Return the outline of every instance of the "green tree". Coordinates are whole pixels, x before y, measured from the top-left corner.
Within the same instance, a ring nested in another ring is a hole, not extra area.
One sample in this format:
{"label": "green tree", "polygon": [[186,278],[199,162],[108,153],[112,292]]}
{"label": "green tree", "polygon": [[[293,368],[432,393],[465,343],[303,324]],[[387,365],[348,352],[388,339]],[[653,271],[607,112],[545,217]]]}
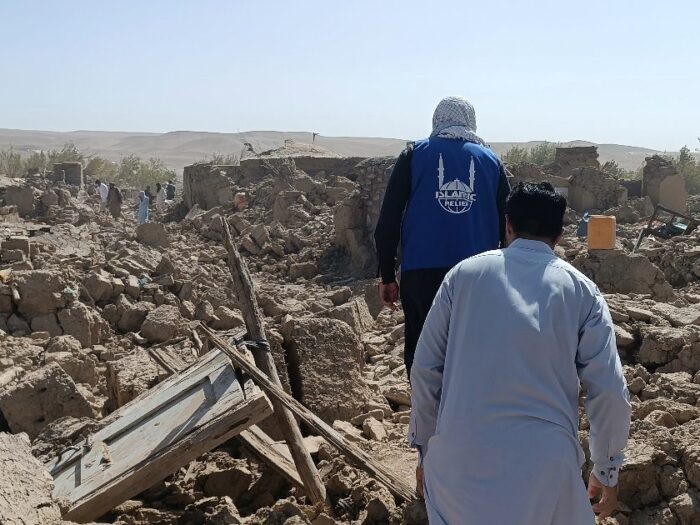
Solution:
{"label": "green tree", "polygon": [[530,149],[529,154],[529,161],[542,166],[550,164],[554,162],[556,150],[556,145],[548,142],[544,142],[537,145]]}
{"label": "green tree", "polygon": [[502,162],[506,164],[516,164],[529,161],[529,154],[527,149],[517,146],[513,146],[502,155],[501,158]]}
{"label": "green tree", "polygon": [[64,144],[60,150],[49,150],[47,153],[48,164],[51,169],[54,163],[69,162],[79,162],[83,163],[85,159],[84,155],[77,148],[74,143],[70,142]]}
{"label": "green tree", "polygon": [[44,151],[33,151],[24,161],[25,173],[39,173],[48,168],[48,158]]}
{"label": "green tree", "polygon": [[154,185],[159,182],[161,183],[175,178],[175,172],[167,167],[161,159],[155,158],[150,158],[146,161],[142,161],[138,156],[131,154],[121,159],[116,175],[117,183],[125,187],[138,188],[144,187],[147,185]]}
{"label": "green tree", "polygon": [[689,193],[694,194],[700,193],[700,167],[691,151],[687,146],[684,146],[680,149],[678,158],[673,161],[679,173],[684,177],[687,189]]}
{"label": "green tree", "polygon": [[83,174],[89,179],[94,181],[98,179],[104,181],[114,180],[116,178],[117,170],[117,164],[113,162],[98,156],[93,156],[88,161]]}
{"label": "green tree", "polygon": [[12,177],[23,177],[25,174],[24,166],[20,152],[16,152],[12,147],[8,150],[4,150],[0,151],[0,173]]}

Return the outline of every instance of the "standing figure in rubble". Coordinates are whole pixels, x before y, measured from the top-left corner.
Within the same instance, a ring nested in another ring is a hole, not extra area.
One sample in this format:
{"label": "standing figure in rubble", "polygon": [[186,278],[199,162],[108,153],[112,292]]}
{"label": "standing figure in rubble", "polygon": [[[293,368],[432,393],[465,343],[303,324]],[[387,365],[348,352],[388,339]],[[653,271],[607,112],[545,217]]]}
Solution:
{"label": "standing figure in rubble", "polygon": [[[420,336],[412,372],[412,404],[408,443],[419,450],[420,462],[416,478],[424,493],[430,524],[594,525],[594,512],[605,518],[616,509],[618,474],[629,432],[631,410],[625,378],[617,351],[614,326],[605,301],[595,284],[553,252],[562,234],[566,200],[548,183],[519,184],[507,198],[507,248],[482,254],[459,263],[447,274],[436,296]],[[589,444],[593,465],[587,493],[580,471],[585,459],[578,440],[579,381],[587,387],[585,405],[590,427]],[[592,507],[589,498],[600,498]]]}
{"label": "standing figure in rubble", "polygon": [[121,209],[123,198],[120,190],[116,187],[114,183],[110,183],[108,191],[107,204],[108,209],[110,213],[114,219],[118,219],[121,215]]}
{"label": "standing figure in rubble", "polygon": [[100,206],[102,210],[107,211],[107,203],[109,188],[105,183],[98,179],[95,182],[95,187],[96,191],[100,197]]}
{"label": "standing figure in rubble", "polygon": [[[439,103],[433,115],[433,130],[429,138],[408,145],[398,158],[389,179],[375,233],[380,278],[379,291],[383,303],[394,310],[400,295],[405,318],[404,360],[409,378],[417,341],[429,309],[445,274],[456,264],[466,258],[498,247],[503,238],[505,200],[509,192],[509,186],[504,169],[497,157],[476,134],[475,110],[463,97],[447,97]],[[396,277],[397,250],[401,240],[400,289]]]}
{"label": "standing figure in rubble", "polygon": [[138,223],[141,224],[148,222],[149,216],[149,200],[144,191],[139,192],[138,217]]}
{"label": "standing figure in rubble", "polygon": [[165,208],[165,203],[166,199],[165,190],[160,183],[156,183],[156,190],[155,203],[157,212],[162,212]]}
{"label": "standing figure in rubble", "polygon": [[176,193],[176,188],[173,182],[172,181],[168,181],[165,188],[166,192],[166,198],[168,201],[172,201],[175,199]]}

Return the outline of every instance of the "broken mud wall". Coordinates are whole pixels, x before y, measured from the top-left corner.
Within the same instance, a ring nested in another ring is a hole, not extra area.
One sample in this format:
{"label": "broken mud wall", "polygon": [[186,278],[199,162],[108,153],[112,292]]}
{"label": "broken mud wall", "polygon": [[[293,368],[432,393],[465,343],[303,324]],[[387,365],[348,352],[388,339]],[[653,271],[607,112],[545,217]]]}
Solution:
{"label": "broken mud wall", "polygon": [[580,168],[589,168],[600,169],[600,164],[598,160],[597,146],[586,146],[584,147],[576,147],[556,148],[555,159],[553,165],[558,173],[552,173],[564,177],[571,176],[574,170]]}
{"label": "broken mud wall", "polygon": [[569,179],[568,203],[571,208],[580,213],[593,210],[603,211],[627,203],[627,190],[614,178],[608,174],[598,169],[589,167],[575,168]]}
{"label": "broken mud wall", "polygon": [[352,266],[356,269],[367,269],[374,259],[375,249],[373,235],[379,216],[387,184],[396,159],[395,157],[378,157],[366,159],[356,165],[352,177],[357,183],[359,189],[336,207],[334,215],[334,223],[336,234],[336,244],[346,251],[351,257]]}
{"label": "broken mud wall", "polygon": [[687,208],[687,193],[684,180],[671,161],[658,155],[645,158],[645,165],[643,169],[642,189],[643,194],[650,197],[654,205],[660,204],[665,207],[675,211],[683,213]]}
{"label": "broken mud wall", "polygon": [[183,168],[183,196],[186,207],[191,208],[196,204],[203,209],[209,209],[224,204],[230,203],[234,194],[234,187],[232,173],[236,170],[237,166],[216,166],[209,164],[195,164]]}
{"label": "broken mud wall", "polygon": [[65,172],[65,183],[74,186],[82,187],[84,183],[83,174],[83,168],[81,162],[64,162],[54,164],[53,169],[54,173],[60,173],[61,171]]}

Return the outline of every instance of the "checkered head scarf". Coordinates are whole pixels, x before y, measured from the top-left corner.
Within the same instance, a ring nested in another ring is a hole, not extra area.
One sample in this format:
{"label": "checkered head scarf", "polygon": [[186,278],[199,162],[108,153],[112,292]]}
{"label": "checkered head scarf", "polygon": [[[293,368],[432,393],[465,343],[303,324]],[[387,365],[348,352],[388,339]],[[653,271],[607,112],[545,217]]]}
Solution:
{"label": "checkered head scarf", "polygon": [[475,143],[486,146],[484,142],[476,133],[476,124],[475,111],[473,107],[464,97],[456,96],[452,96],[442,99],[436,108],[433,117],[433,130],[430,137],[446,138],[462,140]]}

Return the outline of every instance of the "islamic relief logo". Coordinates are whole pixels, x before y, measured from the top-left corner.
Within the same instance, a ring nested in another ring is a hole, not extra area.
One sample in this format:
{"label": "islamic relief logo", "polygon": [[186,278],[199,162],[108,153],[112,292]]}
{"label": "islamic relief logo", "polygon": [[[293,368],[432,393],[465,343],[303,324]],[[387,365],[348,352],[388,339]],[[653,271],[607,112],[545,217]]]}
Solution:
{"label": "islamic relief logo", "polygon": [[444,168],[442,156],[440,153],[438,167],[438,190],[436,193],[436,198],[442,208],[449,213],[457,214],[461,214],[469,211],[476,198],[476,194],[474,190],[475,184],[475,172],[474,159],[472,157],[469,169],[469,183],[468,185],[456,178],[452,181],[444,183]]}

